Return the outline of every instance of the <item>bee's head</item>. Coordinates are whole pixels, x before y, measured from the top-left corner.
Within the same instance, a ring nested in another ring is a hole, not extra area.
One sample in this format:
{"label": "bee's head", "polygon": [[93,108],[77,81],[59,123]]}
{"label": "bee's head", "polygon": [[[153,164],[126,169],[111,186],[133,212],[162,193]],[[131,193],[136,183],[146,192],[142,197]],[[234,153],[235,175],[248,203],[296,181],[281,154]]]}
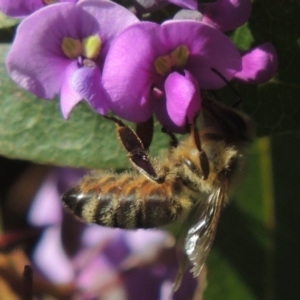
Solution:
{"label": "bee's head", "polygon": [[208,134],[203,136],[202,140],[203,148],[207,156],[209,162],[210,172],[207,180],[213,185],[217,185],[221,182],[225,180],[230,184],[235,178],[239,176],[244,168],[245,160],[244,152],[244,148],[237,145],[228,145],[222,137],[218,137]]}
{"label": "bee's head", "polygon": [[240,176],[245,164],[244,152],[250,144],[254,137],[255,128],[254,123],[250,117],[236,110],[226,106],[221,103],[204,98],[202,112],[204,123],[203,129],[200,132],[200,137],[202,144],[203,151],[205,152],[209,162],[210,172],[209,179],[217,182],[227,180],[230,185],[235,178]]}
{"label": "bee's head", "polygon": [[212,185],[217,185],[226,178],[230,185],[232,180],[243,169],[244,159],[243,151],[249,145],[254,136],[253,123],[249,117],[235,110],[217,102],[204,98],[201,117],[204,124],[199,132],[196,125],[191,127],[191,133],[189,137],[183,145],[185,149],[181,155],[184,168],[190,179],[189,180],[194,182],[197,180],[210,183]]}

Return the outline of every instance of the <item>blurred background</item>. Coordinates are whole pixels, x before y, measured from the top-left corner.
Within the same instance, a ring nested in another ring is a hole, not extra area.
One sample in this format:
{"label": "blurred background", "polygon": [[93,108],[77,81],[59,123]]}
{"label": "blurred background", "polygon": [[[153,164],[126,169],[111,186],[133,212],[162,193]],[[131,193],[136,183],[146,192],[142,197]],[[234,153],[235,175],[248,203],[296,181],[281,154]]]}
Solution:
{"label": "blurred background", "polygon": [[[245,299],[249,300],[264,299],[299,299],[300,289],[299,281],[300,275],[300,245],[299,241],[300,231],[299,215],[300,211],[300,177],[298,173],[299,168],[300,136],[296,134],[286,134],[267,138],[258,139],[250,150],[250,156],[247,175],[237,193],[231,200],[223,212],[216,239],[207,263],[207,287],[204,294],[204,299]],[[0,247],[1,251],[0,268],[0,289],[4,287],[4,282],[17,284],[18,280],[9,274],[6,264],[3,260],[4,256],[12,253],[18,249],[30,256],[35,244],[40,238],[41,230],[33,229],[26,220],[31,203],[44,178],[52,168],[23,161],[13,160],[1,157],[0,163],[1,223]],[[24,261],[26,256],[14,260],[14,270],[18,269],[19,275],[22,270]],[[10,237],[6,233],[12,233]]]}

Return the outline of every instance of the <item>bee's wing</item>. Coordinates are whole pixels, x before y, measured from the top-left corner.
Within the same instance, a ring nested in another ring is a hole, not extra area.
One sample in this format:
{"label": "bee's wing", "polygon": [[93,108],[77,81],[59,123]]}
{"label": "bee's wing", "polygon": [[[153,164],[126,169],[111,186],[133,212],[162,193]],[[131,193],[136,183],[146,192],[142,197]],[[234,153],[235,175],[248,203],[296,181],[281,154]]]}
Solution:
{"label": "bee's wing", "polygon": [[222,209],[224,204],[224,200],[226,191],[226,185],[223,186],[213,191],[209,196],[207,200],[202,202],[198,208],[197,220],[188,231],[185,242],[185,251],[189,259],[193,264],[192,272],[195,277],[199,275],[202,268],[206,260],[212,245],[215,236],[218,223]]}

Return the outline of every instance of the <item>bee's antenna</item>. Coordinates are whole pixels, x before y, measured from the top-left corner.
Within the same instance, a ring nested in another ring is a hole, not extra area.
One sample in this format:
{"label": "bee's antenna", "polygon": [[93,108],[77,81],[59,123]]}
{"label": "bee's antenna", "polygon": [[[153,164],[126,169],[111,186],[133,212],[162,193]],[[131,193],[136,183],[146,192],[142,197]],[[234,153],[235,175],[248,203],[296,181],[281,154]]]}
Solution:
{"label": "bee's antenna", "polygon": [[236,96],[237,94],[238,100],[231,106],[234,108],[240,105],[242,101],[242,97],[241,96],[238,92],[226,78],[217,70],[213,68],[210,69],[219,76],[228,86],[233,92]]}

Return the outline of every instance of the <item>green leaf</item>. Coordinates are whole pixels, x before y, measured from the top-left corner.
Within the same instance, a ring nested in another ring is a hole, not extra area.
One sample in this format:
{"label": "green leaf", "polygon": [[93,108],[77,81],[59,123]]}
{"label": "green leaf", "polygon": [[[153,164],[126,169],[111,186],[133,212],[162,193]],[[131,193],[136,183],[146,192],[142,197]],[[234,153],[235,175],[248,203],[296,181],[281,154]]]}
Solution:
{"label": "green leaf", "polygon": [[[0,153],[8,157],[30,160],[41,163],[68,166],[91,168],[121,168],[128,167],[128,162],[126,154],[116,136],[114,123],[105,119],[90,109],[86,103],[82,103],[76,107],[68,121],[64,120],[61,114],[58,100],[46,101],[37,98],[20,88],[13,82],[9,79],[4,68],[3,63],[4,56],[2,56],[2,66],[0,70],[0,107],[1,111],[0,118]],[[167,148],[168,140],[164,135],[160,133],[156,137],[153,143],[156,147],[152,150],[157,154],[161,148]],[[8,51],[8,46],[1,45],[0,53],[4,53]],[[157,131],[160,131],[160,125],[156,124]]]}

